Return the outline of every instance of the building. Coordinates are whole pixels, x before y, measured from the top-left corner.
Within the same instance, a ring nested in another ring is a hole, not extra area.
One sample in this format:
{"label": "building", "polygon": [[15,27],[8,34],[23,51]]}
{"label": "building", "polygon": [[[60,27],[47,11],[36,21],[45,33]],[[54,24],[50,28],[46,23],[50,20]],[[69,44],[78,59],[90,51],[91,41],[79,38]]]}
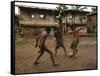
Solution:
{"label": "building", "polygon": [[[24,6],[19,5],[17,6],[19,9],[21,19],[19,20],[19,24],[21,28],[23,31],[28,33],[29,34],[30,34],[36,31],[37,30],[36,28],[51,27],[59,26],[58,22],[59,22],[57,18],[59,14],[59,11],[55,9],[43,8],[32,6],[34,7]],[[87,16],[86,14],[90,13],[86,11],[79,11],[71,10],[67,10],[62,13],[64,13],[64,17],[62,19],[62,28],[63,32],[68,32],[66,31],[70,30],[70,26],[81,27],[86,26],[87,24]],[[34,29],[36,30],[33,30]]]}
{"label": "building", "polygon": [[87,27],[88,25],[87,32],[90,33],[96,33],[97,31],[97,13],[95,12],[93,13],[87,14],[87,20],[88,18],[87,23]]}

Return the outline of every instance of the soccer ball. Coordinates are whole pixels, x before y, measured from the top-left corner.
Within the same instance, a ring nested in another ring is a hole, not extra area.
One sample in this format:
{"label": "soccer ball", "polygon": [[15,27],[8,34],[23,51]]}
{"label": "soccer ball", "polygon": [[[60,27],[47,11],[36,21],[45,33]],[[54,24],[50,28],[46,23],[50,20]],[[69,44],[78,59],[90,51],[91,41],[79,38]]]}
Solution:
{"label": "soccer ball", "polygon": [[69,54],[69,58],[72,58],[73,56],[73,52],[70,52]]}

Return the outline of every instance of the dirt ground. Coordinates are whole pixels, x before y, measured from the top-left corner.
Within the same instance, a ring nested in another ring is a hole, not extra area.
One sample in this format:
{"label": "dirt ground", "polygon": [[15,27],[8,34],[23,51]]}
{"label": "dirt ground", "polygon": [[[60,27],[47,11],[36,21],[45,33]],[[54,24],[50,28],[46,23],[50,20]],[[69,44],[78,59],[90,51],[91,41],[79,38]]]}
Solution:
{"label": "dirt ground", "polygon": [[[15,55],[16,59],[15,60],[16,74],[23,73],[29,73],[44,72],[61,71],[79,70],[90,69],[95,69],[97,68],[96,57],[96,37],[80,37],[80,42],[78,46],[78,50],[79,50],[77,55],[75,59],[67,58],[64,57],[64,52],[62,48],[61,47],[58,51],[58,53],[56,57],[54,57],[57,63],[59,63],[59,66],[56,67],[52,66],[52,62],[51,61],[48,53],[43,53],[45,54],[41,57],[40,62],[41,63],[37,65],[33,65],[36,58],[37,58],[38,54],[38,52],[39,48],[35,48],[34,45],[35,47],[35,40],[37,39],[30,37],[32,38],[28,37],[30,38],[23,37],[25,38],[17,38],[16,41]],[[54,37],[48,37],[48,39],[46,43],[49,49],[54,53],[55,53],[54,48],[55,50],[55,42]],[[71,52],[70,46],[72,39],[72,37],[68,36],[64,36],[64,44],[66,48],[67,53]]]}

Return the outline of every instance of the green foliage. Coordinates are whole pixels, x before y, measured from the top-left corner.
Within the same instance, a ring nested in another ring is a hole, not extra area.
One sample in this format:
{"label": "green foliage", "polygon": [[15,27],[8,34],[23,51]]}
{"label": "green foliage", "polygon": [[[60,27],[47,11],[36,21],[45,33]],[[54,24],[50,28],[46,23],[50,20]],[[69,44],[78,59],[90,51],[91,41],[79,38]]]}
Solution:
{"label": "green foliage", "polygon": [[91,8],[92,12],[96,12],[96,7],[93,7]]}
{"label": "green foliage", "polygon": [[59,12],[58,17],[59,25],[62,33],[62,19],[64,16],[64,11],[68,9],[69,8],[65,5],[61,4],[59,5],[57,6],[59,7],[56,7]]}
{"label": "green foliage", "polygon": [[22,20],[21,16],[16,14],[15,15],[15,24],[18,25],[19,25],[19,21]]}
{"label": "green foliage", "polygon": [[82,11],[85,9],[87,9],[87,6],[83,6],[77,5],[71,5],[71,10],[75,10]]}
{"label": "green foliage", "polygon": [[19,16],[17,15],[15,15],[15,24],[18,25],[19,23]]}
{"label": "green foliage", "polygon": [[67,10],[69,8],[65,5],[60,4],[57,8],[56,6],[57,10],[62,11]]}
{"label": "green foliage", "polygon": [[64,17],[64,11],[69,9],[68,8],[66,5],[61,4],[56,7],[59,12],[59,15],[62,17]]}

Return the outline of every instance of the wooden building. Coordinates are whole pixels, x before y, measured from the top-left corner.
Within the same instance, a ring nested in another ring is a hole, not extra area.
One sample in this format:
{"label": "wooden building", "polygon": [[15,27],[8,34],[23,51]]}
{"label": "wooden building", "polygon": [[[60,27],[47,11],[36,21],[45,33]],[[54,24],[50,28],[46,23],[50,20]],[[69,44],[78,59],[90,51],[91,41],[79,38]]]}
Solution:
{"label": "wooden building", "polygon": [[87,32],[90,33],[96,33],[97,31],[97,13],[95,12],[93,13],[91,13],[87,15],[87,20],[88,18],[87,23],[87,27],[88,25]]}
{"label": "wooden building", "polygon": [[[34,7],[22,6],[19,5],[17,6],[19,9],[21,19],[19,20],[19,24],[22,29],[27,31],[27,32],[31,31],[32,34],[35,30],[36,31],[36,29],[34,30],[32,29],[36,28],[48,27],[52,27],[59,26],[58,21],[56,17],[59,15],[59,11],[55,9],[43,8],[41,8],[33,6]],[[70,28],[70,26],[80,27],[88,25],[87,24],[87,16],[86,14],[90,13],[86,11],[79,11],[71,10],[67,10],[65,11],[64,12],[64,17],[62,19],[62,26],[63,32],[67,32]]]}

